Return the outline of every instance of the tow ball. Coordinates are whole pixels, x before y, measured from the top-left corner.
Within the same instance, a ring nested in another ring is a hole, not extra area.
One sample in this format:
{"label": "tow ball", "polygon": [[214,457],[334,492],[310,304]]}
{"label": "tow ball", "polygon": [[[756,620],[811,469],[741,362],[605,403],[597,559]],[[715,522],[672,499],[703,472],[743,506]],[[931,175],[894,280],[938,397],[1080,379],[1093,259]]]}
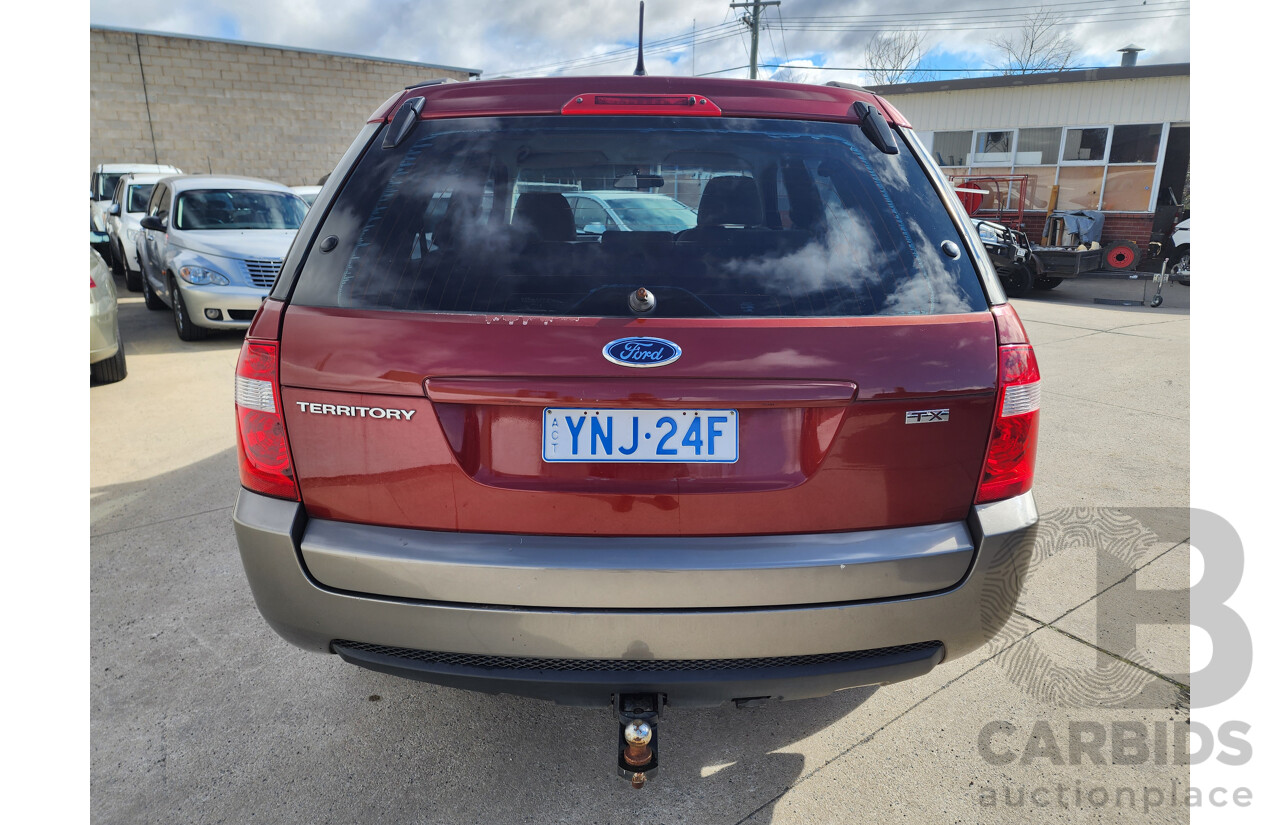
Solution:
{"label": "tow ball", "polygon": [[630,780],[633,788],[640,789],[645,785],[649,774],[658,768],[657,733],[656,725],[665,697],[659,694],[622,694],[614,696],[614,710],[619,723],[618,740],[618,775]]}

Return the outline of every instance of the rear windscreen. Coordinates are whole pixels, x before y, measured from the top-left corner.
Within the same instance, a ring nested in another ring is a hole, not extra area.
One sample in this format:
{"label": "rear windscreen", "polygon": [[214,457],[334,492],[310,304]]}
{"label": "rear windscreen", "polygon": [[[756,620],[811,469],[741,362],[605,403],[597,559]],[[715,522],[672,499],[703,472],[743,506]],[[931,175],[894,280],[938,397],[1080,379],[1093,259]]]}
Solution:
{"label": "rear windscreen", "polygon": [[846,316],[969,312],[987,308],[974,265],[966,254],[953,259],[940,250],[946,240],[964,248],[960,235],[915,157],[900,139],[900,153],[888,156],[871,145],[855,124],[719,118],[576,117],[423,120],[399,147],[385,150],[375,141],[343,189],[316,237],[336,236],[333,252],[309,256],[292,300],[301,305],[439,312],[631,316],[628,298],[641,286],[656,298],[655,317]]}

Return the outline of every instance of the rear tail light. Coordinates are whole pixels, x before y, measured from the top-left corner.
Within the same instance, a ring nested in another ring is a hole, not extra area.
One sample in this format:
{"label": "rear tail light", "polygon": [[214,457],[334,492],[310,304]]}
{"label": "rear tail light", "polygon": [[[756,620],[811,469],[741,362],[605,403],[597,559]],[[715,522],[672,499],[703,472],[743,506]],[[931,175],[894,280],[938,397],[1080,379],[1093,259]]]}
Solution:
{"label": "rear tail light", "polygon": [[995,419],[976,498],[977,503],[1000,500],[1026,493],[1032,486],[1037,441],[1040,401],[1040,374],[1034,351],[1027,341],[1025,331],[1012,307],[1005,305],[992,308],[996,318],[999,343],[999,370]]}
{"label": "rear tail light", "polygon": [[296,501],[299,497],[284,423],[279,402],[278,361],[278,343],[245,339],[236,367],[235,392],[240,479],[243,486],[255,492]]}

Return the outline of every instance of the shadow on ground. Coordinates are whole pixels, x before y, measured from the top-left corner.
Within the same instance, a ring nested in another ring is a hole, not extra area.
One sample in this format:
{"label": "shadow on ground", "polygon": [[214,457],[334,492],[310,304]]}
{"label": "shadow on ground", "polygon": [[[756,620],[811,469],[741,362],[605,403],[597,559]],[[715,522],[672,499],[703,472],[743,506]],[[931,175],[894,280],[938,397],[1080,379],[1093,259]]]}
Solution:
{"label": "shadow on ground", "polygon": [[426,822],[632,821],[640,807],[649,821],[735,824],[751,814],[770,820],[774,802],[807,768],[803,754],[785,751],[856,711],[876,688],[846,691],[821,699],[769,704],[758,708],[668,709],[660,725],[662,767],[639,795],[615,774],[616,723],[609,710],[570,708],[530,699],[476,694],[387,676],[293,648],[273,634],[256,611],[239,559],[230,518],[237,484],[233,449],[137,483],[93,489],[91,556],[91,791],[95,822],[250,821],[348,822],[399,819]]}

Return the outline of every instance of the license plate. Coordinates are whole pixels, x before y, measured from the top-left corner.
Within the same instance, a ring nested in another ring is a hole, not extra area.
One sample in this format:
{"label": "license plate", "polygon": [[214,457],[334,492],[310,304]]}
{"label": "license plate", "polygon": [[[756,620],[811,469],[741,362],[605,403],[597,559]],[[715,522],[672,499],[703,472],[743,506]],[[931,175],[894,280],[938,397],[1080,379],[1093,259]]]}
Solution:
{"label": "license plate", "polygon": [[548,462],[631,462],[732,463],[738,460],[738,418],[734,409],[707,410],[546,408],[543,417],[542,458]]}

